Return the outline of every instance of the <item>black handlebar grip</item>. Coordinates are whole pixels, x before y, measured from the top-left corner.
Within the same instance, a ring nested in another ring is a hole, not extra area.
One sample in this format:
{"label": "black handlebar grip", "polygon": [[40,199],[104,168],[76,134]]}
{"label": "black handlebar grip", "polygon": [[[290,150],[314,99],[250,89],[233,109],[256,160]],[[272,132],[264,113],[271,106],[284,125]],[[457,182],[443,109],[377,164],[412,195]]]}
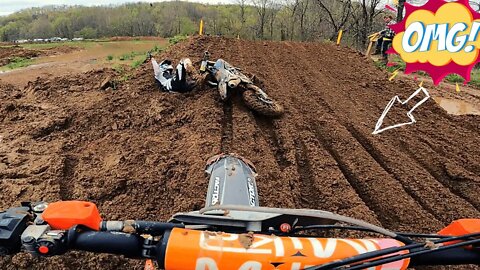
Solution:
{"label": "black handlebar grip", "polygon": [[144,239],[138,235],[115,232],[112,232],[83,231],[85,232],[77,233],[73,238],[69,237],[69,246],[73,249],[97,253],[105,253],[123,255],[130,258],[142,258],[142,252]]}
{"label": "black handlebar grip", "polygon": [[412,257],[409,267],[422,266],[445,265],[455,265],[480,264],[480,253],[477,251],[469,250],[462,248],[456,248],[447,250],[430,253]]}

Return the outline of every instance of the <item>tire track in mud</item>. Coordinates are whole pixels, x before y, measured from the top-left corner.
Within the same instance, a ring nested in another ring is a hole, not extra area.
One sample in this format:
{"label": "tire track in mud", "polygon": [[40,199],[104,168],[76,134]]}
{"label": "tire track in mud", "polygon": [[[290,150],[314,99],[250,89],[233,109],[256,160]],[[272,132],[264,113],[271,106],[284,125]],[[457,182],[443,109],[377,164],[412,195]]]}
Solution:
{"label": "tire track in mud", "polygon": [[[252,112],[248,110],[242,101],[238,107],[247,113],[255,130],[255,134],[259,134],[262,138],[261,143],[265,142],[269,153],[270,151],[278,169],[278,171],[272,177],[275,185],[285,190],[285,194],[289,194],[290,207],[295,208],[299,207],[299,201],[301,196],[298,183],[299,177],[294,165],[295,160],[293,148],[293,140],[288,131],[291,128],[285,118],[275,119],[270,119]],[[252,44],[246,44],[241,48],[242,42],[235,40],[231,47],[235,47],[239,48],[239,53],[235,52],[233,54],[235,56],[233,64],[241,68],[250,67],[244,72],[250,75],[253,73],[258,77],[262,77],[266,74],[257,73],[258,70],[263,70],[263,64],[268,62],[261,58],[252,59],[246,64],[245,57],[242,51],[247,51]],[[273,87],[270,83],[264,90],[278,100],[277,96],[271,93],[271,88],[275,89],[277,83],[275,79],[269,78],[268,83],[273,82]],[[262,82],[260,86],[265,87]],[[258,173],[262,174],[261,169]]]}
{"label": "tire track in mud", "polygon": [[231,150],[231,148],[233,140],[233,118],[232,114],[233,114],[232,102],[230,100],[224,102],[223,105],[222,127],[221,142],[221,152],[225,153],[229,153]]}
{"label": "tire track in mud", "polygon": [[[415,175],[410,175],[410,177],[401,177],[389,168],[385,160],[377,153],[381,153],[379,149],[371,150],[365,142],[369,142],[365,138],[364,140],[349,129],[351,134],[364,148],[371,156],[385,171],[393,176],[398,182],[402,184],[403,188],[408,195],[412,198],[423,208],[445,223],[449,222],[454,218],[458,218],[464,216],[474,216],[477,211],[470,205],[447,191],[437,192],[443,194],[443,196],[433,197],[425,190],[431,190],[433,194],[437,190],[434,188],[444,188],[432,178],[429,185],[422,182],[415,188],[409,179],[415,178]],[[409,173],[409,170],[403,171],[404,163],[397,163],[392,167],[398,170]],[[321,102],[331,111],[331,108],[323,98]],[[456,202],[456,209],[450,209],[451,202]],[[347,129],[349,124],[341,120],[339,120]],[[430,187],[426,189],[422,189],[421,186]],[[449,201],[442,200],[445,198],[449,199]],[[322,77],[317,75],[315,78]],[[305,76],[310,78],[311,76]]]}
{"label": "tire track in mud", "polygon": [[[371,209],[375,209],[375,211],[379,216],[392,215],[391,211],[384,211],[379,208],[378,202],[372,201],[372,196],[367,196],[365,193],[366,186],[363,186],[362,183],[357,181],[356,176],[357,172],[348,167],[347,163],[341,159],[345,156],[350,155],[346,153],[339,155],[335,145],[329,145],[327,141],[321,138],[328,138],[330,134],[319,132],[318,125],[316,133],[318,140],[321,141],[325,149],[334,157],[345,176],[360,196]],[[329,112],[333,112],[333,109],[325,99],[320,96],[320,95],[329,91],[328,89],[330,84],[327,80],[321,80],[326,76],[322,76],[321,72],[306,74],[305,78],[318,78],[314,82],[310,79],[305,81],[306,85],[309,85],[311,88],[321,84],[324,85],[324,91],[316,93],[319,94],[314,98],[322,104],[319,108],[325,108]],[[418,211],[423,212],[424,216],[429,214],[422,211],[422,207],[410,195],[407,191],[397,184],[395,184],[396,180],[391,177],[389,181],[399,189],[402,190],[403,196],[409,197],[413,200],[409,202],[418,205]],[[380,172],[385,170],[378,163],[379,169],[371,169],[378,173],[385,174]],[[380,218],[382,222],[385,225],[389,218]],[[367,157],[362,158],[363,162],[369,164]],[[351,134],[344,134],[348,137],[352,137],[355,140]],[[345,126],[345,125],[338,122],[341,126]],[[338,119],[332,121],[343,121]],[[368,154],[368,152],[364,149],[362,150]],[[373,168],[377,166],[372,164]],[[312,125],[316,125],[313,122]],[[377,162],[373,159],[372,161]]]}
{"label": "tire track in mud", "polygon": [[[308,196],[311,203],[305,202],[301,202],[300,207],[318,207],[321,209],[347,215],[355,218],[359,218],[376,224],[380,224],[376,216],[362,201],[343,175],[337,164],[334,160],[316,139],[310,125],[308,124],[311,119],[304,119],[304,117],[309,117],[312,112],[310,106],[314,106],[316,102],[311,100],[311,95],[303,93],[312,89],[303,89],[304,85],[293,84],[294,81],[301,81],[301,78],[296,79],[297,74],[291,74],[291,76],[284,76],[272,78],[266,83],[271,87],[271,81],[279,80],[276,82],[283,87],[290,89],[285,96],[285,92],[271,94],[274,98],[279,99],[285,102],[289,101],[285,106],[289,113],[282,119],[281,126],[289,126],[286,130],[298,130],[296,138],[294,138],[296,167],[297,173],[300,176],[302,185],[299,189],[304,191],[309,189]],[[279,65],[285,73],[295,61],[291,59],[286,59],[282,56],[290,55],[277,47],[272,50],[279,52],[271,58],[261,61],[255,61],[263,64],[261,70],[272,70],[275,75]],[[308,138],[308,145],[304,139],[299,139],[302,129]],[[303,116],[301,120],[288,118],[293,115],[298,116]],[[260,52],[259,55],[268,55],[268,52]],[[308,126],[298,125],[302,123],[307,123]],[[299,103],[303,106],[294,106]],[[305,148],[299,146],[304,144]],[[282,74],[280,69],[278,74]],[[303,195],[304,194],[300,194],[300,199]],[[308,160],[308,164],[304,162]]]}
{"label": "tire track in mud", "polygon": [[295,205],[294,201],[295,195],[292,191],[290,184],[292,180],[289,176],[287,172],[281,169],[275,158],[275,153],[266,139],[263,131],[256,126],[255,116],[239,101],[238,95],[233,104],[233,120],[234,142],[232,145],[232,152],[239,154],[251,160],[256,167],[258,172],[257,183],[261,205],[272,207],[286,207],[293,208]]}
{"label": "tire track in mud", "polygon": [[[392,142],[404,155],[415,163],[424,171],[433,177],[443,189],[448,189],[450,193],[464,200],[462,205],[470,209],[474,206],[476,214],[480,209],[480,200],[476,191],[480,188],[478,179],[476,184],[474,178],[480,179],[476,176],[480,171],[475,169],[480,167],[476,161],[467,157],[475,156],[478,151],[475,147],[469,148],[468,145],[460,145],[455,141],[459,140],[452,135],[453,131],[461,131],[461,136],[467,136],[474,139],[476,135],[468,136],[471,131],[462,124],[458,126],[452,124],[451,120],[454,116],[447,115],[440,107],[434,105],[432,112],[450,126],[440,133],[435,127],[437,123],[431,121],[418,127],[425,134],[432,134],[427,137],[423,136],[417,132],[402,137],[412,136],[412,140],[402,140]],[[449,175],[447,167],[451,167],[462,175],[469,175],[474,176],[458,181],[455,180]],[[472,216],[472,213],[467,211],[455,211],[450,208],[450,213],[454,215],[467,212],[467,216]],[[464,149],[469,149],[470,155],[465,155]],[[428,117],[425,112],[422,112],[424,118]],[[474,141],[467,143],[475,145]],[[458,202],[452,204],[458,206]],[[415,149],[414,153],[411,149]],[[461,161],[464,164],[460,165]]]}
{"label": "tire track in mud", "polygon": [[[329,163],[337,168],[334,170],[338,172],[337,179],[342,179],[342,181],[333,180],[331,175],[319,177],[315,177],[316,180],[322,179],[322,188],[327,185],[332,187],[335,190],[329,194],[325,194],[324,198],[324,202],[328,204],[325,200],[331,200],[334,198],[342,197],[339,192],[341,190],[343,196],[351,190],[361,202],[362,207],[353,206],[354,211],[343,212],[342,208],[344,204],[341,200],[335,200],[336,207],[333,211],[366,220],[378,224],[380,224],[379,220],[370,207],[361,197],[353,185],[348,180],[347,175],[342,174],[343,172],[337,161],[334,158],[326,149],[324,145],[315,136],[315,131],[311,131],[311,133],[315,138],[309,140],[313,140],[317,149],[312,149],[310,146],[310,152],[324,152],[323,155],[329,157],[330,162],[323,161],[322,164],[316,164],[317,171],[324,172],[322,167]],[[312,85],[304,78],[309,78],[311,74],[308,72],[303,74],[295,80],[303,82],[299,89],[290,92],[295,93],[294,97],[301,95],[301,101],[296,101],[304,106],[310,105],[316,108],[320,108],[316,114],[320,116],[327,114],[332,113],[333,109],[322,99],[318,97],[317,87],[320,83]],[[281,55],[288,55],[293,58],[285,61],[292,63],[296,63],[296,59],[301,59],[296,55],[287,54],[278,54]],[[312,119],[308,117],[311,112],[296,112],[300,115],[304,115],[308,118],[303,120],[308,124]],[[303,63],[296,66],[292,69],[297,69],[304,67]],[[314,156],[310,155],[307,159],[312,161],[316,160]],[[351,200],[348,204],[356,205],[355,200]],[[310,129],[315,124],[309,123],[307,129]],[[338,188],[342,186],[347,188]],[[309,92],[305,95],[302,93]],[[311,99],[315,96],[314,100]],[[312,170],[310,173],[314,173]]]}
{"label": "tire track in mud", "polygon": [[[326,150],[318,148],[319,143],[313,134],[309,133],[301,136],[295,141],[297,170],[300,176],[301,184],[301,207],[306,208],[324,209],[327,205],[329,210],[335,213],[342,214],[347,216],[364,220],[380,226],[381,224],[376,214],[368,208],[351,186],[338,167],[338,163],[333,158],[329,161],[323,161],[318,157],[330,156]],[[336,190],[342,190],[341,195]]]}
{"label": "tire track in mud", "polygon": [[[459,133],[455,135],[448,132],[451,130],[461,130],[452,125],[450,129],[444,130],[436,129],[433,122],[431,127],[425,127],[425,133],[431,133],[429,137],[418,136],[417,140],[423,145],[414,147],[425,149],[429,154],[433,154],[440,163],[448,163],[448,161],[453,160],[458,164],[458,167],[473,174],[480,175],[480,160],[475,157],[480,157],[480,148],[475,147],[480,144],[480,138],[477,133],[474,133],[463,130]],[[449,134],[443,134],[446,130]],[[462,139],[462,137],[467,138],[471,139]]]}
{"label": "tire track in mud", "polygon": [[261,116],[256,116],[255,119],[257,126],[262,132],[265,138],[269,143],[275,154],[274,155],[276,161],[282,170],[292,165],[286,156],[286,151],[282,137],[277,132],[278,129],[273,121],[270,119],[265,118]]}
{"label": "tire track in mud", "polygon": [[74,195],[75,181],[75,173],[76,167],[78,163],[78,159],[71,155],[66,155],[63,160],[63,167],[62,174],[59,180],[59,194],[62,201],[67,201],[73,199]]}
{"label": "tire track in mud", "polygon": [[415,191],[410,188],[405,186],[401,180],[393,170],[389,166],[385,160],[385,156],[380,156],[381,154],[377,152],[377,150],[373,148],[369,141],[359,132],[352,126],[344,126],[356,140],[370,155],[382,168],[384,170],[395,178],[398,182],[402,183],[402,185],[407,194],[415,200],[421,207],[434,216],[438,219],[444,221],[444,219],[439,217],[432,207],[425,203],[419,195],[415,193]]}
{"label": "tire track in mud", "polygon": [[[324,132],[317,123],[312,122],[311,125],[315,126],[317,139],[321,142],[323,146],[336,161],[340,169],[350,183],[368,207],[376,212],[379,216],[380,220],[384,226],[398,226],[393,220],[404,219],[411,223],[416,222],[411,218],[406,215],[400,216],[395,215],[395,210],[383,205],[389,198],[380,195],[373,195],[377,193],[381,194],[382,191],[378,192],[370,191],[373,187],[363,182],[361,178],[369,178],[368,173],[362,171],[360,167],[348,165],[355,164],[353,160],[348,162],[345,156],[351,155],[345,152],[339,153],[338,145],[328,142],[330,136],[329,132]],[[383,179],[387,179],[388,184],[383,187],[388,190],[387,186],[396,187],[386,193],[401,192],[406,204],[418,205],[412,209],[422,209],[422,206],[413,198],[408,193],[395,179],[391,178],[387,172],[377,163],[359,143],[357,143],[360,152],[354,151],[357,156],[361,156],[362,162],[371,166],[375,173],[384,176],[376,178]],[[314,73],[310,68],[304,76],[304,85],[309,89],[318,89],[318,85],[324,85],[324,91],[316,91],[317,95],[313,95],[314,99],[320,103],[320,112],[324,109],[327,113],[334,111],[330,106],[328,102],[319,95],[329,91],[330,86],[327,80],[321,79],[324,77],[320,72]],[[356,139],[344,128],[345,132],[342,140],[351,141]],[[434,217],[425,210],[421,215],[427,219]],[[327,122],[337,122],[341,127],[342,125],[334,119],[328,119]],[[441,226],[440,222],[436,221],[437,227]],[[334,133],[338,136],[338,132],[336,129]],[[317,79],[314,83],[311,78]],[[380,198],[374,198],[374,196],[379,196]],[[349,137],[353,139],[348,140]]]}
{"label": "tire track in mud", "polygon": [[[427,172],[422,171],[421,167],[410,160],[408,156],[400,155],[397,151],[397,155],[393,154],[391,147],[385,145],[381,149],[375,145],[374,141],[368,140],[358,129],[351,125],[345,127],[352,135],[381,167],[398,181],[409,195],[415,200],[426,210],[445,224],[449,224],[452,220],[464,217],[472,217],[480,215],[473,206],[466,201],[452,193],[438,182],[436,178],[431,175]],[[410,173],[413,170],[405,170],[403,164],[406,163],[411,164],[411,167],[415,168],[415,174]],[[424,194],[437,194],[437,196],[426,197]],[[394,159],[389,157],[395,156]]]}
{"label": "tire track in mud", "polygon": [[[275,152],[275,156],[277,163],[286,177],[292,193],[295,194],[296,208],[313,208],[318,209],[319,204],[313,203],[314,199],[308,200],[313,202],[310,206],[306,204],[304,194],[306,189],[310,191],[308,194],[312,194],[312,191],[318,191],[313,185],[313,180],[309,181],[305,181],[302,179],[313,179],[312,171],[308,170],[302,170],[298,163],[298,150],[296,150],[297,138],[290,137],[288,131],[292,128],[288,120],[289,115],[296,112],[296,108],[290,107],[284,103],[286,110],[292,110],[278,120],[270,120],[258,115],[253,114],[257,128],[263,134],[266,141],[269,142],[270,146]],[[269,69],[274,74],[281,72],[276,65],[270,65],[270,59],[263,57],[269,53],[259,53],[260,57],[248,63],[244,62],[244,56],[240,54],[241,65],[245,65],[256,70],[250,70],[259,78],[267,77],[262,88],[271,96],[278,101],[282,99],[277,93],[271,93],[279,88],[279,84],[284,83],[276,78],[271,77],[270,74],[266,74],[258,71]],[[283,102],[287,101],[290,97],[283,97]],[[329,205],[325,205],[320,209],[324,209]],[[245,47],[251,47],[251,42]],[[287,150],[289,155],[290,159],[287,158]],[[281,139],[284,135],[285,140]],[[240,46],[239,42],[236,46]],[[286,133],[282,130],[286,129]]]}
{"label": "tire track in mud", "polygon": [[311,165],[307,157],[307,150],[305,145],[302,140],[295,140],[296,157],[297,171],[300,177],[301,187],[301,195],[300,199],[302,208],[307,208],[312,207],[315,209],[323,209],[319,202],[322,198],[318,198],[320,194],[319,190],[315,186],[315,181],[313,177],[314,173]]}
{"label": "tire track in mud", "polygon": [[[442,127],[438,127],[440,121],[436,121],[430,120],[420,127],[426,134],[430,134],[430,136],[416,136],[418,141],[426,144],[429,148],[435,152],[440,159],[454,159],[460,164],[463,169],[475,174],[480,175],[480,161],[476,157],[480,156],[480,148],[476,147],[475,146],[480,144],[480,138],[478,135],[478,128],[476,131],[465,127],[465,124],[471,124],[471,122],[462,121],[458,121],[460,117],[449,115],[439,107],[435,106],[431,114],[434,114],[442,120]],[[424,113],[423,118],[431,117],[431,116]],[[449,126],[444,127],[444,122]]]}
{"label": "tire track in mud", "polygon": [[[325,148],[336,161],[342,172],[362,199],[377,215],[383,226],[397,230],[410,230],[406,228],[403,228],[401,224],[415,224],[420,225],[418,220],[430,220],[422,224],[422,229],[426,231],[432,231],[443,226],[435,217],[426,211],[405,191],[404,187],[388,174],[364,149],[359,143],[354,143],[348,138],[352,135],[344,128],[340,129],[334,128],[327,123],[322,123],[322,126],[316,125],[317,134],[317,139],[322,142]],[[401,202],[401,206],[392,205],[390,200],[393,198]],[[328,135],[332,133],[336,133],[338,137],[333,138]],[[352,156],[352,152],[356,155]]]}
{"label": "tire track in mud", "polygon": [[[281,132],[282,127],[284,122],[280,120],[276,120],[253,113],[253,117],[255,121],[257,127],[261,130],[261,134],[264,135],[265,140],[269,143],[274,152],[274,156],[280,168],[283,170],[292,165],[291,161],[287,156],[287,148],[285,144],[285,140]],[[247,65],[244,61],[245,57],[242,53],[237,53],[239,59],[235,59],[239,64],[240,66]],[[241,43],[235,40],[235,47],[240,48],[236,51],[240,52],[242,51],[240,47]]]}
{"label": "tire track in mud", "polygon": [[[437,122],[425,120],[415,126],[415,128],[422,130],[423,134],[419,132],[409,132],[409,134],[403,136],[411,138],[412,145],[410,147],[419,149],[420,141],[424,140],[425,134],[429,134],[428,138],[436,139],[437,148],[450,149],[441,154],[428,155],[429,160],[433,157],[442,158],[445,154],[449,156],[453,159],[464,156],[464,153],[458,151],[461,149],[470,149],[470,156],[475,156],[475,147],[466,147],[459,145],[452,147],[452,142],[459,139],[451,137],[450,132],[440,129],[430,128],[427,123],[433,127],[437,125]],[[431,187],[438,187],[443,190],[444,190],[445,198],[451,198],[452,202],[446,201],[442,201],[440,205],[443,205],[447,212],[456,216],[460,215],[462,213],[471,216],[472,214],[472,205],[476,206],[478,205],[472,202],[475,201],[477,196],[469,196],[466,199],[464,194],[462,197],[462,193],[469,193],[473,194],[474,192],[469,192],[470,188],[465,188],[461,189],[457,188],[457,185],[454,185],[452,194],[447,194],[450,193],[444,189],[442,185],[450,189],[448,183],[436,174],[431,173],[431,170],[424,170],[422,164],[417,162],[418,165],[414,165],[418,170],[416,174],[426,175],[429,180],[428,182]],[[436,115],[436,120],[444,120],[438,122],[441,122],[443,126],[448,125],[450,130],[455,130],[461,134],[466,138],[475,138],[474,134],[466,135],[466,134],[471,132],[471,130],[466,129],[465,125],[456,126],[451,123],[452,117],[446,114],[439,106],[431,104],[430,106],[431,110],[428,111],[429,115],[427,115],[427,111],[423,110],[418,111],[418,117],[423,117],[426,119],[432,118],[431,114]],[[396,163],[393,167],[397,170],[412,173],[411,166],[406,167],[406,164],[410,164],[409,162],[415,163],[415,159],[412,159],[406,162]],[[470,210],[456,212],[454,209],[449,209],[448,204],[458,205],[459,201],[454,195],[467,200],[459,203],[462,205]],[[428,192],[424,192],[420,189],[418,189],[419,200],[425,199],[432,202],[436,200],[428,197],[432,196]],[[480,168],[480,166],[476,165],[474,160],[470,159],[469,162],[464,162],[467,167],[463,169],[470,171],[470,172],[476,168]],[[398,146],[395,139],[385,145],[396,145],[400,150],[403,146]],[[406,185],[412,186],[407,177],[403,182]],[[438,209],[436,211],[440,215],[444,215],[442,210]],[[437,208],[437,205],[430,203],[430,208]],[[385,150],[384,147],[379,147],[377,151]],[[427,156],[425,156],[421,159],[426,160]],[[440,165],[441,168],[446,165]],[[352,102],[356,104],[354,99]],[[349,108],[353,106],[345,106]],[[469,124],[472,122],[467,122],[465,123]],[[408,159],[408,156],[403,157]],[[414,85],[411,82],[410,85]],[[398,129],[397,132],[401,132]],[[388,135],[386,138],[390,138]],[[443,170],[437,170],[443,172]],[[422,202],[420,203],[424,204],[426,203]]]}
{"label": "tire track in mud", "polygon": [[[436,152],[432,149],[416,149],[421,152],[428,153],[432,158],[428,162],[422,158],[419,157],[407,147],[405,142],[401,141],[400,144],[406,146],[401,148],[404,153],[405,153],[423,167],[430,174],[438,180],[445,188],[449,189],[451,193],[465,200],[473,207],[478,211],[480,211],[480,199],[478,196],[480,189],[478,183],[468,179],[456,181],[449,176],[444,167],[443,169],[441,164],[446,164],[443,162],[439,163]],[[463,168],[457,164],[453,161],[448,161],[446,162],[453,163],[455,167],[456,167]]]}
{"label": "tire track in mud", "polygon": [[[288,103],[292,100],[296,98],[299,85],[292,81],[287,77],[265,79],[266,91],[274,98],[282,101],[289,112],[282,119],[272,121],[274,129],[275,135],[270,137],[282,136],[283,140],[282,147],[286,151],[282,158],[286,157],[290,164],[283,169],[283,173],[286,177],[281,185],[290,182],[290,187],[292,192],[296,193],[296,207],[303,207],[320,209],[339,213],[366,220],[376,224],[380,224],[373,213],[369,211],[365,205],[360,199],[349,185],[347,181],[343,177],[335,162],[329,158],[328,153],[319,153],[317,148],[322,146],[318,144],[308,147],[311,153],[318,153],[312,155],[302,152],[295,145],[299,145],[299,133],[291,133],[292,130],[302,131],[305,127],[297,125],[305,121],[304,119],[290,119],[290,115],[303,115],[303,113],[296,110],[300,108]],[[278,61],[267,57],[264,59],[258,57],[254,63],[250,63],[249,67],[253,69],[263,70],[271,70],[273,74],[282,71],[277,67],[288,68]],[[287,94],[275,92],[281,86],[290,89]],[[308,195],[310,203],[303,201],[306,189],[310,191]],[[304,160],[308,160],[312,165],[308,164],[307,167],[297,164]],[[263,125],[262,118],[255,117],[258,127]],[[264,74],[253,71],[260,77],[269,76],[269,74]],[[342,196],[338,196],[334,189],[342,190]],[[273,44],[260,48],[271,51],[273,48],[267,48]],[[268,52],[260,52],[259,55],[268,55]],[[316,170],[309,170],[310,166],[315,166]],[[261,66],[256,66],[255,63],[263,63]],[[239,66],[245,65],[249,65],[241,62]],[[336,180],[332,180],[332,175],[334,175]],[[307,112],[304,116],[308,116]]]}

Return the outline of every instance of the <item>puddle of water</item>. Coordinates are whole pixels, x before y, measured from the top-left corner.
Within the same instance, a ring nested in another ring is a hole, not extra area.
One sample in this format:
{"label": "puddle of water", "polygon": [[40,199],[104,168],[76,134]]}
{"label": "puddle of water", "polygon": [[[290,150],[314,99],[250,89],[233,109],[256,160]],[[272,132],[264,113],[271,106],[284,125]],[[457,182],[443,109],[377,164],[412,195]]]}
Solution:
{"label": "puddle of water", "polygon": [[[0,77],[3,82],[10,83],[19,87],[24,87],[28,82],[33,80],[37,77],[52,76],[62,76],[66,74],[75,74],[79,72],[85,72],[96,68],[107,67],[112,67],[118,64],[130,65],[137,60],[148,51],[152,49],[156,46],[163,47],[167,44],[165,40],[144,40],[140,41],[120,41],[98,42],[91,42],[81,50],[73,51],[68,53],[45,57],[40,57],[35,59],[35,64],[25,68],[10,70],[0,70]],[[141,54],[126,61],[119,60],[120,56],[125,55],[131,55],[133,52]],[[107,60],[109,55],[113,58],[111,61]]]}
{"label": "puddle of water", "polygon": [[443,98],[439,97],[434,97],[434,99],[437,103],[438,104],[450,114],[457,115],[468,115],[466,114],[480,115],[480,106],[476,107],[470,103],[464,101],[452,99]]}

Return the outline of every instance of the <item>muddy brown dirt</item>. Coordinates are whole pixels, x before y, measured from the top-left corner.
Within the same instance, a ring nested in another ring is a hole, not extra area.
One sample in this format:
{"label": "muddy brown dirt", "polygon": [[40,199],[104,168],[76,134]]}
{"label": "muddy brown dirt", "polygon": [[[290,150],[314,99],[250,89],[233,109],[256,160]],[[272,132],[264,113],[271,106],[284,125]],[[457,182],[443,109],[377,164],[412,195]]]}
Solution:
{"label": "muddy brown dirt", "polygon": [[[0,208],[4,209],[24,201],[88,200],[97,203],[105,219],[128,219],[165,220],[177,212],[198,209],[203,206],[208,183],[203,172],[205,160],[221,151],[238,153],[250,159],[260,172],[257,181],[262,205],[272,207],[307,208],[321,209],[365,220],[395,230],[434,233],[455,219],[480,217],[480,199],[480,116],[450,116],[431,99],[415,111],[416,124],[387,131],[378,135],[372,135],[374,125],[392,96],[408,97],[417,87],[415,82],[405,79],[387,82],[388,75],[374,66],[355,51],[327,44],[286,42],[258,42],[208,37],[200,37],[175,45],[158,57],[176,59],[188,56],[198,64],[204,51],[209,50],[214,58],[223,58],[250,73],[256,74],[269,94],[284,105],[286,112],[284,118],[272,120],[253,113],[244,106],[238,96],[225,105],[213,89],[203,89],[184,95],[160,92],[155,87],[152,68],[147,64],[139,68],[130,80],[119,85],[117,90],[98,91],[98,85],[105,77],[117,75],[113,70],[105,69],[52,79],[40,78],[21,89],[5,84],[1,85],[0,130]],[[111,256],[72,252],[65,256],[46,259],[33,259],[26,255],[0,260],[1,269],[141,269],[142,262]],[[391,122],[405,121],[407,108],[400,108],[388,116]]]}
{"label": "muddy brown dirt", "polygon": [[11,47],[0,47],[0,66],[6,65],[10,63],[12,59],[17,58],[24,58],[29,59],[42,56],[48,56],[62,54],[71,52],[80,49],[76,47],[64,46],[39,50],[30,49],[26,49],[19,46],[13,46]]}

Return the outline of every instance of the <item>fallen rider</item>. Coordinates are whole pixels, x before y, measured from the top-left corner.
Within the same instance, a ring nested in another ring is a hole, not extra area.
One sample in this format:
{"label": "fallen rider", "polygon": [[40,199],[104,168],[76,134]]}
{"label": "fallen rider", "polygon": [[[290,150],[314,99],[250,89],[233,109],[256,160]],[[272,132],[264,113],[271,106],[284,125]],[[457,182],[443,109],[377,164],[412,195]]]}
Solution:
{"label": "fallen rider", "polygon": [[154,75],[156,83],[162,91],[169,92],[173,92],[184,93],[192,91],[198,84],[202,76],[197,72],[189,58],[185,58],[181,59],[179,63],[176,67],[176,69],[173,68],[172,61],[167,59],[158,64],[156,60],[153,57],[151,60],[154,71]]}

